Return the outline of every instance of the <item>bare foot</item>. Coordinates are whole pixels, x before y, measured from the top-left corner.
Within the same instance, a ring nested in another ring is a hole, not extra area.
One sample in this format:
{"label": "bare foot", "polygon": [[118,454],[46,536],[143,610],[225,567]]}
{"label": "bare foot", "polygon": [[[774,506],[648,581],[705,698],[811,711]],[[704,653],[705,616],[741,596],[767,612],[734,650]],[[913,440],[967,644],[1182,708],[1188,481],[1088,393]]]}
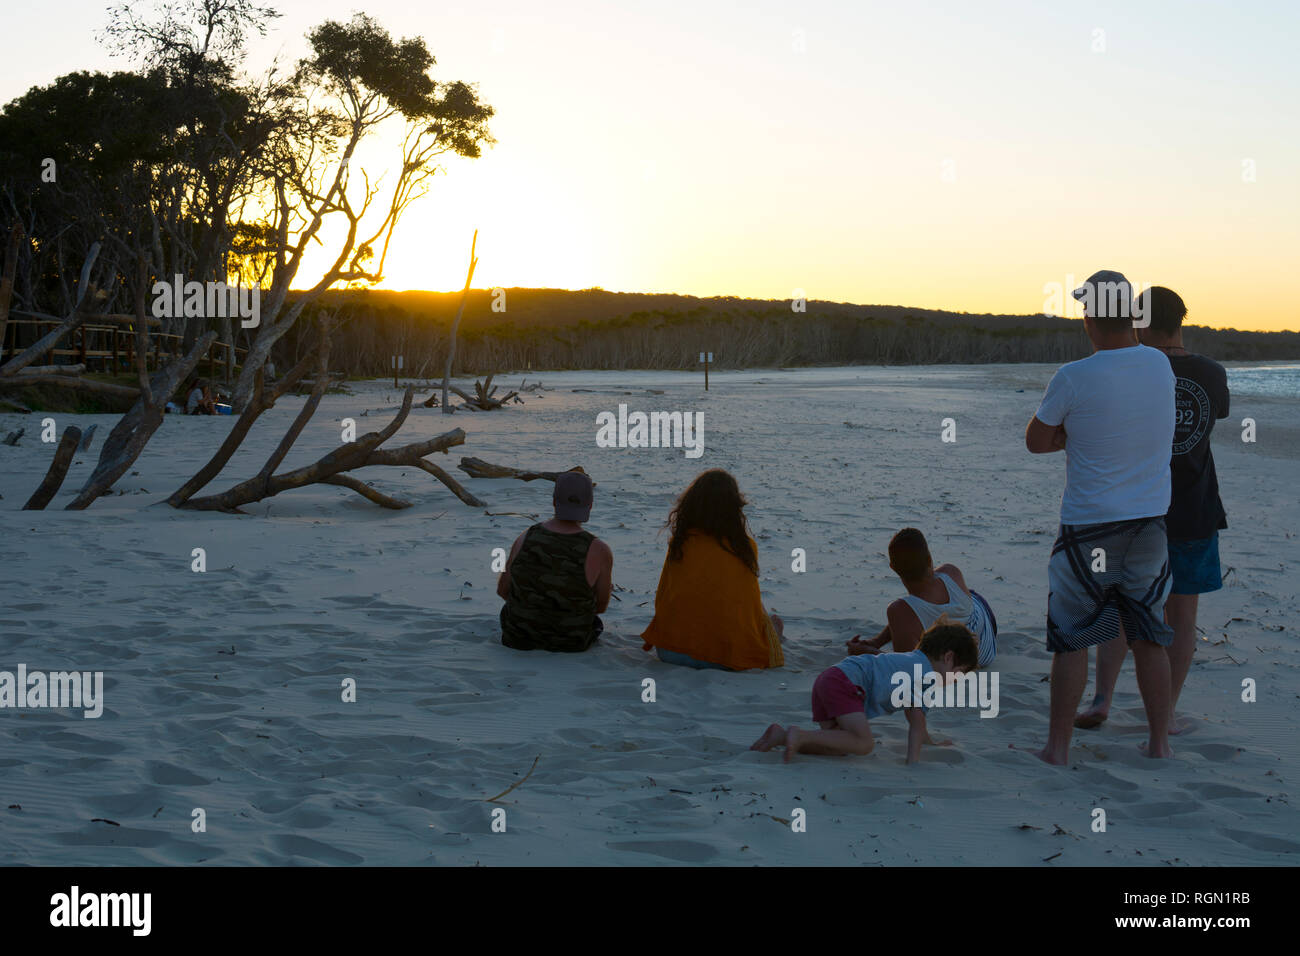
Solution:
{"label": "bare foot", "polygon": [[1068,751],[1063,754],[1052,751],[1046,746],[1038,750],[1027,747],[1021,747],[1014,744],[1008,744],[1009,749],[1013,749],[1029,753],[1046,763],[1059,766],[1063,766],[1068,764]]}
{"label": "bare foot", "polygon": [[1185,716],[1175,716],[1170,722],[1168,729],[1168,735],[1174,736],[1187,733],[1195,729],[1198,722],[1196,719]]}
{"label": "bare foot", "polygon": [[772,723],[763,734],[749,749],[757,751],[767,752],[777,746],[783,745],[786,741],[786,731],[778,724]]}
{"label": "bare foot", "polygon": [[1094,700],[1090,707],[1076,715],[1074,722],[1075,727],[1081,729],[1095,729],[1108,719],[1109,703],[1099,695]]}
{"label": "bare foot", "polygon": [[791,725],[785,733],[785,745],[784,762],[790,762],[794,756],[798,751],[800,730],[796,727]]}
{"label": "bare foot", "polygon": [[1168,758],[1173,757],[1173,752],[1170,746],[1166,744],[1161,748],[1153,750],[1149,742],[1143,742],[1138,745],[1138,749],[1146,756],[1156,758]]}

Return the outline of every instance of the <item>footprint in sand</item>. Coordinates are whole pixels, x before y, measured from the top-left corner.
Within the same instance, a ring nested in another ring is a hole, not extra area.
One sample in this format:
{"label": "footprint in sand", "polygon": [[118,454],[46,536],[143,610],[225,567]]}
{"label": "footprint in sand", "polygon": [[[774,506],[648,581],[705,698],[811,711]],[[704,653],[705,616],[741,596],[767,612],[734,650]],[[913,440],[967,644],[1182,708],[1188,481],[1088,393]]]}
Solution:
{"label": "footprint in sand", "polygon": [[356,854],[295,834],[272,836],[267,842],[275,851],[288,857],[292,860],[304,859],[332,865],[358,865],[365,862],[364,858]]}
{"label": "footprint in sand", "polygon": [[606,844],[609,848],[622,851],[649,854],[680,862],[691,863],[702,863],[717,856],[717,850],[705,844],[692,841],[672,840],[661,841],[629,841]]}
{"label": "footprint in sand", "polygon": [[1188,745],[1175,752],[1184,752],[1196,754],[1208,760],[1216,762],[1229,762],[1235,760],[1245,752],[1244,748],[1235,747],[1227,744],[1205,743],[1207,744]]}

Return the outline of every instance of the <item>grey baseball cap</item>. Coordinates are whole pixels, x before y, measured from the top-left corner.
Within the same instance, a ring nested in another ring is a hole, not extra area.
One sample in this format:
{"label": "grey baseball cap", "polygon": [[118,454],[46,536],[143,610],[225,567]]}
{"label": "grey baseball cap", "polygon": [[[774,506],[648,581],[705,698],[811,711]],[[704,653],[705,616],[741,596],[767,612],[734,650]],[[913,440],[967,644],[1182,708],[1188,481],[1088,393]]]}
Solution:
{"label": "grey baseball cap", "polygon": [[589,519],[593,501],[593,483],[589,476],[581,472],[565,472],[557,476],[553,498],[556,519],[585,522]]}
{"label": "grey baseball cap", "polygon": [[1099,270],[1087,278],[1082,285],[1070,294],[1076,299],[1092,305],[1092,313],[1094,317],[1107,318],[1127,318],[1133,315],[1134,296],[1132,285],[1122,273],[1112,270]]}

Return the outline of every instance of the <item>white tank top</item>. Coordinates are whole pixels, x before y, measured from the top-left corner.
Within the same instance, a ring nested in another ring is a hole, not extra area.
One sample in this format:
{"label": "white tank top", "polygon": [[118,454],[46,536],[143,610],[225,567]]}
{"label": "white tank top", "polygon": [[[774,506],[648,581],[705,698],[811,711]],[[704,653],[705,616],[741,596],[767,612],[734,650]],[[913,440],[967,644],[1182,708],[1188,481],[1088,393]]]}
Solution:
{"label": "white tank top", "polygon": [[979,643],[980,666],[985,666],[986,658],[990,658],[994,642],[991,622],[981,603],[976,601],[944,573],[936,572],[936,576],[944,585],[950,600],[945,604],[933,604],[918,596],[908,594],[903,599],[918,617],[923,631],[928,630],[942,615],[947,614],[951,622],[965,624],[976,637]]}

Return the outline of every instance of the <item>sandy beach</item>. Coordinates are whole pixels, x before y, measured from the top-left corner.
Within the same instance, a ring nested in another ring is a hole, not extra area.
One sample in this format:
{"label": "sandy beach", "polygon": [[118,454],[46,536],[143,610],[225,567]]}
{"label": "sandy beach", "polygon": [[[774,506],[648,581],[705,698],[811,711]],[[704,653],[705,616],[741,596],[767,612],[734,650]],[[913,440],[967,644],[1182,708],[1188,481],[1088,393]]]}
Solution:
{"label": "sandy beach", "polygon": [[[502,412],[448,415],[417,407],[391,445],[463,427],[469,437],[442,462],[497,514],[466,506],[416,468],[368,468],[360,477],[416,506],[389,512],[342,488],[313,485],[250,507],[248,516],[176,511],[161,503],[209,457],[234,419],[169,417],[114,493],[79,514],[61,510],[88,475],[116,415],[54,415],[58,426],[100,424],[92,453],[79,455],[59,496],[44,513],[17,510],[40,482],[54,450],[39,440],[39,415],[0,415],[0,432],[28,428],[18,447],[0,447],[0,669],[103,671],[105,704],[98,720],[71,710],[0,709],[0,861],[7,864],[788,865],[1295,865],[1300,859],[1300,814],[1289,802],[1300,769],[1296,557],[1300,400],[1241,394],[1213,441],[1229,528],[1221,535],[1226,587],[1200,599],[1201,639],[1180,707],[1196,727],[1173,741],[1175,760],[1151,762],[1137,751],[1146,725],[1129,658],[1108,724],[1076,735],[1069,768],[1053,768],[1007,745],[1042,745],[1047,731],[1046,570],[1064,479],[1064,457],[1026,453],[1022,433],[1054,368],[1047,365],[713,372],[707,394],[697,373],[526,373],[547,388]],[[809,725],[809,687],[854,634],[874,634],[901,588],[885,561],[889,535],[908,524],[925,531],[937,561],[956,562],[999,617],[1000,714],[987,720],[972,710],[934,714],[930,726],[955,742],[905,766],[905,720],[872,721],[881,742],[866,758],[796,757],[747,750],[769,721]],[[640,649],[668,539],[661,529],[674,498],[701,469],[728,468],[748,496],[765,600],[786,622],[786,667],[734,674],[669,667]],[[616,591],[599,645],[579,656],[515,652],[500,646],[492,553],[549,511],[551,483],[468,479],[453,467],[462,455],[530,469],[585,468],[598,483],[590,528],[614,548]],[[341,419],[356,417],[359,434],[385,425],[401,400],[391,382],[366,382],[326,398],[285,464],[304,465],[340,443]],[[705,450],[596,448],[596,418],[628,409],[702,412]],[[304,401],[288,397],[262,419],[211,493],[257,472]],[[806,549],[807,572],[791,571],[792,549]],[[1257,442],[1242,442],[1240,422],[1255,419]],[[206,550],[206,573],[191,571],[193,548]],[[940,441],[944,418],[955,419],[956,442]],[[491,832],[495,807],[506,810],[506,832]],[[356,702],[341,700],[344,679],[356,679]],[[1241,701],[1245,678],[1256,682],[1256,702]],[[191,830],[194,809],[205,811],[206,832]],[[789,826],[798,808],[806,811],[806,833]],[[1094,809],[1105,810],[1106,832],[1093,832]],[[655,680],[655,701],[642,701],[644,679]]]}

